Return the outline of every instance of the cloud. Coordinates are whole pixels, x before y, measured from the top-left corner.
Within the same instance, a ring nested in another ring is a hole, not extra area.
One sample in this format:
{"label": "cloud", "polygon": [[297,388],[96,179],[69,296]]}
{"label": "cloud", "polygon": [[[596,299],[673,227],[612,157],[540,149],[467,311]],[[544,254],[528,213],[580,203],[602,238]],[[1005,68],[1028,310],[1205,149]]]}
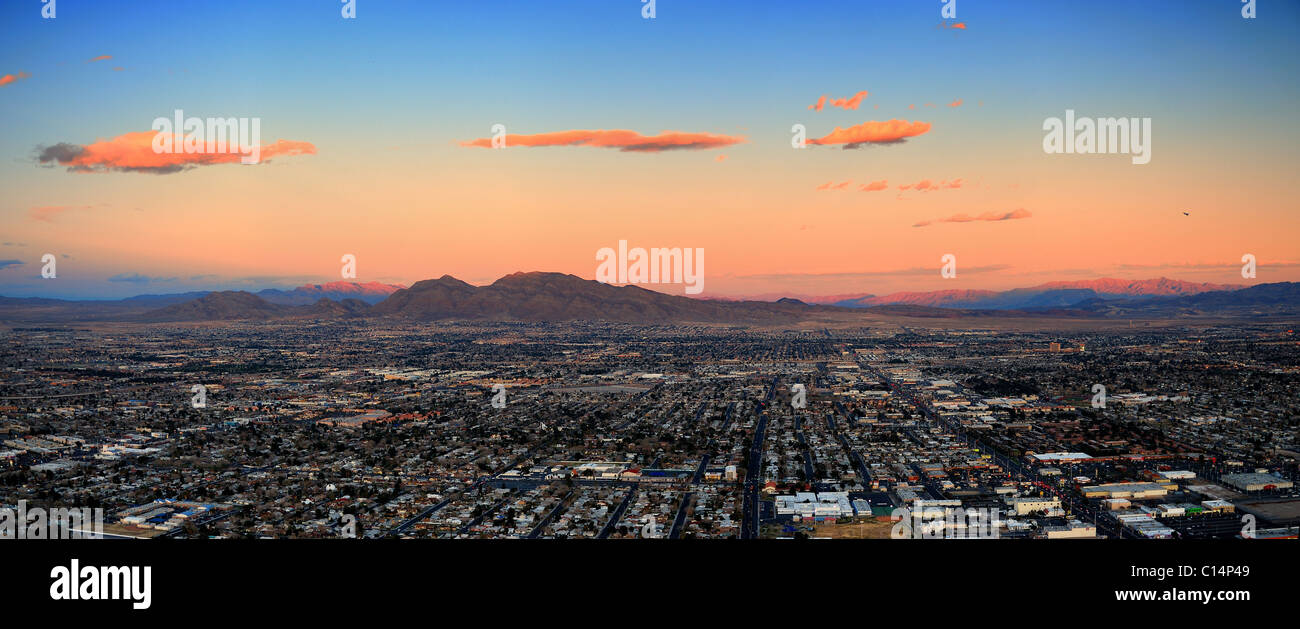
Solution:
{"label": "cloud", "polygon": [[726,160],[728,156],[724,154],[720,154],[716,156],[715,161],[718,162],[722,162]]}
{"label": "cloud", "polygon": [[20,71],[17,75],[7,74],[0,76],[0,87],[6,86],[19,80],[28,78],[32,75],[28,73]]}
{"label": "cloud", "polygon": [[[847,110],[856,110],[864,98],[868,96],[868,91],[858,91],[853,97],[845,98],[831,99],[829,103],[832,106]],[[828,100],[828,95],[822,95],[815,104],[808,106],[808,109],[814,110],[818,112],[822,111]]]}
{"label": "cloud", "polygon": [[[791,273],[770,273],[734,276],[736,279],[751,280],[783,281],[790,280],[804,281],[811,280],[861,280],[885,277],[930,276],[935,274],[935,269],[931,267],[913,267],[900,269],[862,272]],[[980,273],[988,273],[1007,270],[1013,268],[1009,265],[999,264],[973,267],[963,267],[960,272],[973,274]]]}
{"label": "cloud", "polygon": [[[170,174],[201,166],[225,163],[238,163],[244,155],[235,152],[157,153],[153,151],[153,139],[160,131],[129,132],[109,140],[100,140],[85,146],[63,142],[50,146],[37,147],[39,164],[52,166],[56,163],[67,167],[69,172],[137,172],[157,174]],[[278,140],[274,143],[260,147],[260,164],[274,157],[317,153],[315,146],[308,142]],[[178,134],[174,136],[174,146],[180,146],[182,137]]]}
{"label": "cloud", "polygon": [[921,192],[928,192],[943,189],[954,189],[961,188],[964,180],[959,178],[951,181],[944,180],[937,183],[932,182],[932,180],[925,179],[913,184],[906,184],[898,186],[898,190],[913,190]]}
{"label": "cloud", "polygon": [[964,22],[960,22],[952,25],[951,28],[957,29],[966,30],[966,25]]}
{"label": "cloud", "polygon": [[934,221],[922,221],[914,224],[913,227],[925,227],[937,222],[942,223],[992,222],[996,222],[1028,218],[1033,215],[1028,211],[1023,208],[1005,212],[986,212],[976,216],[971,216],[964,214],[958,214],[947,218],[937,219]]}
{"label": "cloud", "polygon": [[137,274],[139,273],[123,273],[106,278],[111,282],[122,282],[140,284],[144,284],[154,282],[168,282],[175,281],[177,277],[153,277]]}
{"label": "cloud", "polygon": [[852,180],[847,180],[836,185],[833,181],[828,182],[817,187],[817,190],[825,190],[829,191],[838,190],[845,190],[852,182]]}
{"label": "cloud", "polygon": [[61,213],[73,210],[89,210],[93,206],[85,205],[79,206],[41,206],[31,208],[29,213],[31,218],[35,220],[47,222],[54,222],[54,218]]}
{"label": "cloud", "polygon": [[90,59],[85,63],[90,63],[98,61],[111,59],[113,57],[110,55],[100,55]]}
{"label": "cloud", "polygon": [[949,107],[953,107],[953,108],[961,106],[963,102],[963,99],[959,98],[954,101],[948,104]]}
{"label": "cloud", "polygon": [[870,121],[847,128],[836,127],[834,131],[821,138],[808,140],[808,144],[821,145],[842,145],[846,149],[857,148],[864,144],[894,144],[904,142],[907,138],[921,135],[928,132],[931,127],[930,123],[922,122],[910,122],[897,119],[886,121]]}
{"label": "cloud", "polygon": [[878,181],[874,181],[868,184],[864,184],[860,187],[860,191],[865,192],[871,192],[885,190],[887,187],[887,180],[880,180]]}
{"label": "cloud", "polygon": [[24,265],[24,261],[13,259],[8,259],[6,260],[0,260],[0,270],[2,270],[12,266],[20,266]]}
{"label": "cloud", "polygon": [[[564,131],[526,135],[509,134],[505,136],[505,147],[585,146],[600,148],[615,148],[622,152],[647,152],[651,153],[673,150],[701,150],[719,148],[746,142],[744,136],[731,136],[701,133],[665,131],[653,136],[644,136],[631,130],[570,130]],[[461,142],[459,146],[468,147],[492,148],[492,138],[479,138]]]}

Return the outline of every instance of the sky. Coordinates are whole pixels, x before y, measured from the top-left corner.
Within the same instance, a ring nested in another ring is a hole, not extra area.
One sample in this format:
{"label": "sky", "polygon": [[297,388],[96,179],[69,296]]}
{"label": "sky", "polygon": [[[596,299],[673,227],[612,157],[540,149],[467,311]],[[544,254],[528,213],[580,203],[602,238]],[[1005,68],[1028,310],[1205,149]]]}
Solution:
{"label": "sky", "polygon": [[[821,2],[656,0],[652,20],[639,0],[567,0],[563,2],[355,0],[355,19],[330,0],[183,2],[58,0],[54,19],[43,18],[41,0],[0,1],[0,116],[0,296],[106,298],[197,290],[279,288],[341,280],[343,254],[356,256],[356,280],[406,284],[448,274],[479,285],[516,271],[557,271],[595,279],[598,249],[618,246],[704,249],[705,296],[852,294],[951,289],[1004,289],[1060,280],[1162,277],[1237,285],[1300,280],[1300,126],[1297,122],[1300,3],[1259,0],[1251,19],[1234,0],[1174,1],[862,0]],[[179,109],[188,117],[258,119],[262,160],[246,166],[233,155],[153,153],[154,121]],[[1051,154],[1044,151],[1044,120],[1067,115],[1092,118],[1150,118],[1150,162],[1136,165],[1128,154]],[[1241,278],[1244,254],[1256,256],[1257,277]],[[956,256],[956,277],[942,278],[943,255]],[[41,277],[46,253],[56,260],[56,278]],[[806,128],[807,146],[792,147],[794,125]],[[505,128],[505,148],[491,148],[496,124]],[[683,295],[681,284],[649,287]]]}

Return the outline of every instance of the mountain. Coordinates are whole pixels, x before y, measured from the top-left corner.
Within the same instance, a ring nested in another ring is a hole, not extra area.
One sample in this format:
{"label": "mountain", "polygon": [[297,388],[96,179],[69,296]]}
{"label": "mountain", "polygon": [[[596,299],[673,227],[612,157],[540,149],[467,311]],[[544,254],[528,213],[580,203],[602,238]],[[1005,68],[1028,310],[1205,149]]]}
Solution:
{"label": "mountain", "polygon": [[1069,289],[1082,290],[1090,290],[1100,295],[1153,296],[1192,295],[1208,292],[1237,290],[1243,286],[1235,285],[1189,282],[1161,277],[1147,280],[1129,280],[1114,278],[1101,278],[1093,280],[1069,281],[1058,281],[1045,283],[1027,290],[1043,291]]}
{"label": "mountain", "polygon": [[1147,280],[1128,280],[1113,278],[1102,278],[1093,280],[1048,282],[1037,286],[1000,291],[976,290],[947,290],[923,292],[903,292],[882,296],[872,296],[835,302],[835,305],[860,308],[887,305],[908,305],[979,310],[1030,310],[1067,309],[1098,300],[1129,299],[1170,296],[1185,296],[1237,290],[1241,286],[1180,281],[1161,277]]}
{"label": "mountain", "polygon": [[143,313],[139,318],[149,321],[215,321],[257,319],[269,319],[287,316],[293,312],[293,307],[270,303],[258,296],[244,291],[220,291],[213,292],[193,300],[172,305]]}
{"label": "mountain", "polygon": [[664,294],[634,286],[615,286],[566,274],[533,272],[508,275],[487,286],[476,287],[449,276],[418,282],[407,289],[400,290],[372,308],[369,314],[374,316],[421,320],[450,319],[482,319],[534,321],[599,320],[639,323],[684,322],[776,322],[800,320],[819,308],[802,304],[755,302],[717,302]]}
{"label": "mountain", "polygon": [[349,318],[363,314],[372,306],[358,299],[346,299],[338,301],[322,298],[310,305],[295,306],[272,303],[258,295],[243,291],[222,291],[209,293],[196,299],[146,312],[135,318],[146,321],[207,321],[262,320],[288,318],[333,319]]}
{"label": "mountain", "polygon": [[931,307],[966,306],[997,295],[994,291],[980,290],[956,289],[925,292],[900,292],[882,296],[869,296],[843,301],[835,304],[848,307],[867,307],[887,305],[909,305]]}
{"label": "mountain", "polygon": [[323,298],[338,302],[348,299],[355,299],[371,305],[382,301],[395,292],[406,287],[401,285],[372,282],[363,283],[339,281],[322,284],[307,284],[291,290],[275,289],[264,289],[255,294],[271,303],[285,305],[313,305]]}
{"label": "mountain", "polygon": [[1136,300],[1096,300],[1089,303],[1079,304],[1075,307],[1107,316],[1118,317],[1256,316],[1269,315],[1300,315],[1300,283],[1289,282],[1262,284],[1230,291],[1213,291],[1189,295],[1159,296]]}

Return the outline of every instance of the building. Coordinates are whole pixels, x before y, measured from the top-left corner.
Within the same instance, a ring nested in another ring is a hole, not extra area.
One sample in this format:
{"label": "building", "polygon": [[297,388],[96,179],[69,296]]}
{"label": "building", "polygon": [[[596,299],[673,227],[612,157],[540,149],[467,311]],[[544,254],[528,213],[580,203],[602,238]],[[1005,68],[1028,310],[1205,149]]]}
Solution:
{"label": "building", "polygon": [[1017,498],[1013,499],[1012,504],[1016,515],[1022,516],[1037,512],[1052,512],[1061,509],[1061,504],[1060,499],[1056,497],[1045,497],[1041,498]]}
{"label": "building", "polygon": [[1272,489],[1288,489],[1293,487],[1293,482],[1267,473],[1241,473],[1221,476],[1221,482],[1239,490],[1248,492]]}

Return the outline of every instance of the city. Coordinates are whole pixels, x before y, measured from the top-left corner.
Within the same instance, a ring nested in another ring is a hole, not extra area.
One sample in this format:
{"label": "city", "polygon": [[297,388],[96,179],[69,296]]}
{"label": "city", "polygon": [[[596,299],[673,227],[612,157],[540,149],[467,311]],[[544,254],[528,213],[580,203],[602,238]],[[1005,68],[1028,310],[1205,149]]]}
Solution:
{"label": "city", "polygon": [[[1195,326],[1174,323],[1065,332],[927,329],[923,319],[855,328],[453,322],[398,326],[330,321],[294,325],[250,322],[142,327],[118,323],[68,329],[15,328],[0,336],[0,467],[0,504],[102,507],[105,537],[668,538],[899,537],[900,512],[943,524],[928,537],[964,537],[953,512],[980,510],[997,521],[996,538],[1296,538],[1300,515],[1297,475],[1299,338],[1285,325]],[[504,404],[492,404],[497,384]],[[1106,387],[1100,403],[1093,384]]]}

